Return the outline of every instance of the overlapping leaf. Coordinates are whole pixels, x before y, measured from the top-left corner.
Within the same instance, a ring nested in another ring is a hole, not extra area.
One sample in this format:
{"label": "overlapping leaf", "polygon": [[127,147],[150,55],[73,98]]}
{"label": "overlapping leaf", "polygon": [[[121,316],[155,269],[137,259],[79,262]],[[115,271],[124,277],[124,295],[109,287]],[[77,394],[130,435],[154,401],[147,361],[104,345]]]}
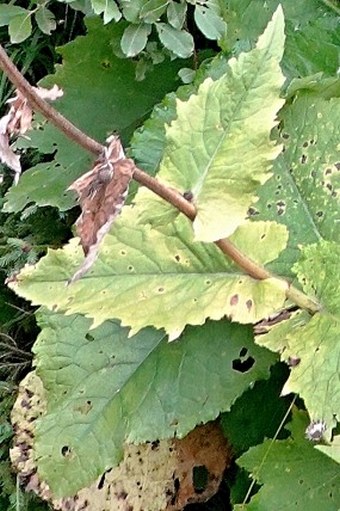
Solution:
{"label": "overlapping leaf", "polygon": [[269,169],[271,162],[280,152],[280,147],[273,145],[269,138],[270,131],[275,124],[275,115],[284,102],[278,96],[284,79],[279,64],[283,51],[284,38],[282,10],[278,9],[267,29],[260,38],[256,49],[228,62],[230,66],[224,76],[214,82],[209,78],[200,86],[197,95],[192,95],[187,102],[177,101],[177,118],[166,130],[166,146],[158,177],[183,192],[190,190],[193,194],[197,212],[194,227],[196,238],[202,241],[213,241],[230,235],[245,218],[248,206],[254,200],[257,187],[270,177]]}
{"label": "overlapping leaf", "polygon": [[289,229],[290,235],[288,247],[273,267],[277,273],[288,274],[292,266],[299,256],[299,245],[317,242],[321,239],[340,242],[340,188],[339,184],[340,168],[340,148],[339,144],[340,130],[339,120],[340,116],[340,98],[323,99],[311,94],[301,94],[295,102],[284,109],[281,119],[282,125],[281,140],[284,144],[285,150],[274,163],[274,175],[259,191],[259,202],[250,210],[256,220],[275,220],[285,224]]}
{"label": "overlapping leaf", "polygon": [[340,244],[324,241],[317,244],[305,247],[302,251],[302,258],[294,267],[305,292],[320,299],[322,308],[320,312],[310,318],[306,312],[297,312],[289,320],[274,327],[267,334],[258,336],[256,340],[259,344],[275,351],[281,351],[283,360],[293,359],[297,362],[291,369],[291,375],[284,387],[283,393],[295,392],[303,398],[312,420],[324,420],[327,426],[327,437],[331,436],[331,430],[334,426],[334,419],[340,417],[340,399],[339,376],[340,350],[339,340],[340,330],[340,310],[339,293],[340,281],[339,276]]}
{"label": "overlapping leaf", "polygon": [[340,33],[338,29],[339,20],[338,15],[338,7],[333,8],[331,2],[321,2],[317,0],[261,0],[228,0],[226,3],[228,8],[224,10],[223,16],[229,27],[222,43],[222,47],[227,51],[232,51],[238,53],[253,47],[258,36],[263,31],[271,16],[279,4],[281,4],[285,15],[286,25],[285,31],[287,39],[282,65],[285,74],[288,78],[305,76],[319,72],[323,72],[328,75],[336,74],[339,64]]}
{"label": "overlapping leaf", "polygon": [[[187,324],[203,324],[207,318],[218,319],[227,314],[235,321],[246,323],[256,322],[281,307],[284,302],[287,285],[284,281],[274,278],[258,281],[244,274],[213,245],[193,242],[191,224],[185,217],[178,217],[177,221],[160,230],[153,229],[148,225],[140,225],[134,208],[125,207],[113,230],[103,241],[93,268],[82,280],[65,286],[80,262],[81,252],[76,238],[62,250],[51,251],[34,267],[27,267],[9,284],[18,294],[30,300],[35,304],[42,304],[52,309],[69,313],[80,313],[93,318],[94,327],[111,318],[120,318],[123,325],[131,326],[133,333],[148,325],[165,329],[171,339],[178,337]],[[231,239],[240,249],[246,251],[248,256],[264,264],[276,257],[287,243],[286,227],[273,223],[247,224],[239,228]]]}
{"label": "overlapping leaf", "polygon": [[[104,141],[109,133],[117,130],[126,142],[138,123],[157,102],[162,99],[165,93],[174,88],[177,78],[177,71],[183,64],[167,61],[157,67],[157,71],[149,73],[143,82],[135,82],[135,66],[133,62],[117,58],[113,53],[110,44],[116,39],[121,37],[124,26],[112,24],[103,27],[99,19],[88,19],[88,34],[59,49],[63,57],[63,65],[59,66],[56,73],[44,79],[43,83],[47,86],[57,83],[64,91],[64,97],[55,103],[55,107],[85,133],[100,141]],[[29,141],[21,141],[19,145],[37,147],[41,153],[54,155],[52,162],[42,163],[26,172],[18,186],[9,191],[5,208],[8,212],[18,211],[32,202],[41,205],[51,205],[66,209],[74,205],[74,199],[71,194],[64,195],[65,191],[74,180],[89,169],[93,158],[83,149],[69,140],[58,130],[39,118],[35,130],[31,132]]]}
{"label": "overlapping leaf", "polygon": [[[168,343],[164,333],[147,328],[128,340],[128,329],[123,329],[115,322],[107,322],[89,333],[90,321],[80,316],[66,316],[44,312],[38,316],[42,331],[34,348],[38,373],[47,392],[48,412],[39,422],[35,449],[40,475],[57,494],[73,493],[91,482],[102,472],[120,461],[124,441],[139,442],[185,435],[198,423],[213,419],[223,410],[228,410],[237,397],[254,381],[268,377],[270,365],[276,360],[274,354],[253,344],[251,328],[230,323],[225,320],[218,322],[208,322],[198,329],[188,327],[179,342]],[[248,370],[239,370],[236,363],[241,357],[243,361],[250,361]]]}
{"label": "overlapping leaf", "polygon": [[250,472],[257,482],[264,485],[248,504],[235,506],[236,511],[290,511],[294,509],[298,511],[320,511],[335,511],[339,508],[340,496],[340,473],[338,464],[314,448],[312,444],[304,438],[304,431],[308,420],[304,413],[296,411],[293,416],[293,421],[291,425],[292,433],[292,438],[280,441],[267,440],[262,444],[252,448],[238,459],[238,464]]}

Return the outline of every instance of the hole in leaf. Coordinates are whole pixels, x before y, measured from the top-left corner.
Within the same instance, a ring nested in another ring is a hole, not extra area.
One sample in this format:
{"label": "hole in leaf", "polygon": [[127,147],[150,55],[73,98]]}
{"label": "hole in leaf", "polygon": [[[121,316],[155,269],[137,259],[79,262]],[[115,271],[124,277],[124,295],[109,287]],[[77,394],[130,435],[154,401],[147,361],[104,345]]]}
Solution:
{"label": "hole in leaf", "polygon": [[180,257],[177,253],[175,256],[175,259],[178,263],[180,261]]}
{"label": "hole in leaf", "polygon": [[246,356],[248,352],[247,348],[243,347],[242,348],[240,351],[239,355],[240,357],[244,357]]}
{"label": "hole in leaf", "polygon": [[125,256],[127,254],[125,250],[120,250],[120,255]]}
{"label": "hole in leaf", "polygon": [[85,336],[85,339],[92,342],[93,340],[94,342],[94,337],[90,334],[88,332]]}
{"label": "hole in leaf", "polygon": [[104,69],[108,69],[111,68],[111,64],[110,61],[106,60],[101,63],[101,64]]}
{"label": "hole in leaf", "polygon": [[157,441],[153,441],[151,445],[151,449],[153,450],[157,450],[159,446],[160,443],[159,440],[155,440]]}
{"label": "hole in leaf", "polygon": [[69,457],[71,453],[71,450],[69,446],[63,446],[61,449],[61,453],[63,457]]}
{"label": "hole in leaf", "polygon": [[316,216],[318,217],[322,217],[324,213],[322,211],[318,211],[317,213],[316,211]]}
{"label": "hole in leaf", "polygon": [[106,472],[103,473],[98,483],[97,487],[99,490],[103,488],[105,482]]}
{"label": "hole in leaf", "polygon": [[309,143],[307,141],[303,143],[303,146],[304,148],[308,147]]}
{"label": "hole in leaf", "polygon": [[266,236],[265,232],[264,234],[262,234],[260,238],[261,240],[265,238]]}
{"label": "hole in leaf", "polygon": [[255,216],[259,214],[259,211],[252,207],[251,206],[248,210],[247,214],[249,215],[247,216]]}
{"label": "hole in leaf", "polygon": [[205,284],[209,286],[211,283],[211,281],[210,280],[207,280],[206,279]]}
{"label": "hole in leaf", "polygon": [[159,293],[163,293],[164,292],[164,288],[163,287],[159,287],[158,290]]}
{"label": "hole in leaf", "polygon": [[236,371],[241,372],[239,373],[244,373],[250,370],[253,366],[255,362],[255,360],[253,357],[249,356],[248,358],[242,361],[240,358],[233,360],[232,364],[232,368]]}
{"label": "hole in leaf", "polygon": [[338,171],[340,171],[340,162],[337,162],[334,164]]}
{"label": "hole in leaf", "polygon": [[130,271],[133,271],[134,269],[135,268],[131,265],[129,265],[127,269]]}
{"label": "hole in leaf", "polygon": [[208,484],[208,481],[209,473],[207,469],[204,465],[199,465],[201,466],[195,466],[193,469],[192,473],[192,477],[193,485],[195,493],[200,494],[204,492]]}
{"label": "hole in leaf", "polygon": [[288,361],[288,365],[291,367],[295,367],[300,363],[301,359],[299,357],[289,356]]}
{"label": "hole in leaf", "polygon": [[328,167],[325,171],[325,175],[328,175],[332,173],[332,170],[329,168]]}

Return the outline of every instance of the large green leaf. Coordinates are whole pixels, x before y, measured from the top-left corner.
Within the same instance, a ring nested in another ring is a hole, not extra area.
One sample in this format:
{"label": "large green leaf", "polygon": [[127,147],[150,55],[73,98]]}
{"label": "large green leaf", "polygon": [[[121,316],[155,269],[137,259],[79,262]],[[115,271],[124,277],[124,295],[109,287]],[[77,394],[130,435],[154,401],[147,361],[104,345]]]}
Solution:
{"label": "large green leaf", "polygon": [[261,34],[277,6],[281,3],[285,15],[286,25],[285,31],[287,39],[282,65],[284,72],[289,78],[309,75],[320,71],[329,75],[336,74],[339,64],[339,48],[340,44],[339,17],[336,11],[338,7],[334,10],[325,2],[318,0],[261,0],[226,0],[224,11],[224,19],[227,23],[228,29],[222,45],[225,50],[238,53],[254,46],[257,37]]}
{"label": "large green leaf", "polygon": [[301,94],[295,102],[284,109],[281,116],[282,129],[279,137],[284,145],[284,151],[274,163],[274,175],[259,191],[259,201],[250,210],[255,219],[279,221],[287,226],[290,234],[288,247],[272,267],[278,273],[288,275],[293,264],[299,256],[299,246],[319,241],[321,239],[340,241],[340,183],[339,179],[340,161],[340,148],[339,144],[340,130],[339,120],[340,116],[340,98],[323,99],[311,94]]}
{"label": "large green leaf", "polygon": [[[179,342],[168,343],[163,332],[147,329],[128,339],[128,330],[120,327],[117,322],[107,322],[89,333],[90,321],[80,316],[67,316],[39,312],[39,323],[42,330],[34,347],[37,369],[47,392],[48,412],[40,421],[37,429],[35,451],[40,475],[58,495],[67,493],[71,494],[90,483],[100,474],[120,461],[124,442],[139,442],[185,435],[198,423],[211,420],[224,410],[228,410],[237,397],[254,381],[269,377],[269,368],[275,361],[274,354],[253,344],[251,327],[231,324],[227,321],[209,322],[199,328],[187,328]],[[246,368],[239,367],[240,360],[248,363]]]}
{"label": "large green leaf", "polygon": [[292,433],[292,438],[280,441],[267,440],[261,445],[252,448],[238,459],[238,463],[252,474],[257,481],[263,485],[259,491],[251,500],[249,504],[235,506],[236,511],[289,511],[293,509],[297,511],[338,511],[340,504],[340,476],[339,465],[314,448],[312,444],[304,438],[304,430],[307,425],[307,419],[304,413],[296,411],[291,425]]}
{"label": "large green leaf", "polygon": [[[60,49],[63,59],[63,64],[57,67],[56,73],[44,79],[43,83],[45,87],[57,83],[64,91],[64,96],[53,104],[57,109],[87,134],[100,141],[104,142],[109,132],[118,131],[124,141],[128,140],[135,128],[149,112],[155,104],[163,98],[164,94],[173,89],[178,80],[177,73],[183,63],[167,61],[157,66],[157,70],[150,72],[142,82],[135,82],[135,64],[128,60],[119,59],[114,55],[110,46],[112,41],[121,38],[125,25],[111,24],[104,27],[100,19],[92,18],[87,21],[89,34],[78,38]],[[37,147],[40,152],[48,154],[56,152],[53,163],[42,164],[24,173],[17,187],[12,187],[7,196],[6,211],[10,212],[19,210],[31,202],[46,205],[46,196],[50,197],[48,204],[59,206],[58,199],[62,210],[73,204],[71,194],[67,197],[56,193],[56,175],[58,179],[57,189],[65,191],[72,182],[83,173],[89,170],[92,158],[88,153],[65,137],[60,131],[39,118],[35,130],[30,132],[30,141],[22,141],[20,145]],[[60,167],[55,171],[56,166]]]}
{"label": "large green leaf", "polygon": [[[193,242],[191,224],[185,217],[178,217],[177,222],[159,230],[138,223],[136,208],[125,207],[122,216],[116,223],[112,231],[103,241],[98,258],[92,269],[84,278],[65,288],[65,284],[70,278],[81,261],[81,251],[76,238],[62,250],[50,251],[35,267],[27,267],[9,284],[17,293],[37,304],[42,304],[54,310],[82,313],[94,319],[94,326],[114,317],[121,319],[123,325],[132,326],[132,333],[148,325],[165,329],[171,339],[178,337],[187,324],[203,324],[206,318],[219,319],[227,314],[235,321],[246,323],[256,322],[283,305],[287,283],[278,279],[255,280],[243,273],[214,245]],[[231,239],[242,250],[246,250],[250,257],[264,264],[276,257],[287,243],[287,230],[281,225],[268,223],[246,224],[239,228]]]}
{"label": "large green leaf", "polygon": [[298,362],[291,369],[291,374],[284,388],[283,393],[295,392],[303,398],[308,411],[313,421],[322,420],[327,424],[327,437],[329,438],[336,419],[340,417],[340,400],[339,377],[340,349],[339,341],[340,329],[340,307],[339,294],[340,280],[339,276],[340,244],[323,241],[306,247],[302,251],[302,259],[293,267],[305,292],[311,295],[315,295],[321,301],[322,307],[320,312],[311,317],[305,312],[298,311],[288,320],[275,326],[267,334],[256,337],[258,344],[281,353],[284,360],[290,359]]}
{"label": "large green leaf", "polygon": [[213,241],[230,235],[245,218],[248,206],[254,200],[257,187],[270,177],[269,169],[271,162],[280,152],[280,147],[274,145],[269,138],[270,131],[275,124],[276,113],[284,102],[278,97],[283,80],[279,65],[284,43],[282,10],[278,9],[267,29],[260,38],[256,49],[230,61],[226,74],[216,81],[209,78],[200,86],[197,95],[192,95],[187,102],[177,101],[177,119],[166,128],[166,146],[158,177],[165,182],[183,192],[190,190],[193,194],[197,212],[194,224],[195,238],[202,241]]}

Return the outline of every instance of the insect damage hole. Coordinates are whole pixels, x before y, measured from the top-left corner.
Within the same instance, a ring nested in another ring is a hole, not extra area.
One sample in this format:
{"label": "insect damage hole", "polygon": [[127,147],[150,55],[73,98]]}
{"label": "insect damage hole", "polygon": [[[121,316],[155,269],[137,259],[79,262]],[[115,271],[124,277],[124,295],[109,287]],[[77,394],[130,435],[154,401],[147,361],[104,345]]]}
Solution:
{"label": "insect damage hole", "polygon": [[209,478],[209,474],[208,470],[205,465],[201,465],[193,467],[192,476],[192,478],[194,490],[196,494],[200,494],[204,492],[207,487]]}
{"label": "insect damage hole", "polygon": [[71,456],[71,448],[68,446],[66,445],[61,448],[61,453],[64,458],[67,458]]}
{"label": "insect damage hole", "polygon": [[233,360],[232,363],[232,368],[236,371],[241,372],[239,373],[244,373],[250,370],[253,366],[255,362],[255,360],[251,355],[247,356],[248,352],[248,349],[244,347],[243,346],[239,353],[239,358]]}

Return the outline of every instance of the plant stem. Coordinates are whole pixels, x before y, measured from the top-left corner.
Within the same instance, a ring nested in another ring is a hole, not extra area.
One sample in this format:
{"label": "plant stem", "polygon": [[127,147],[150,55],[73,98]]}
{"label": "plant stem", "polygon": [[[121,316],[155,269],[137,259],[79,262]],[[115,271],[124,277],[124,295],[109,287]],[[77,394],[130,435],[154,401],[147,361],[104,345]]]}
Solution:
{"label": "plant stem", "polygon": [[[94,155],[98,156],[104,151],[104,146],[86,135],[62,115],[58,112],[36,93],[35,89],[30,85],[10,59],[2,46],[0,44],[0,67],[8,77],[13,84],[26,98],[32,109],[41,113],[49,121],[69,138]],[[176,190],[166,186],[140,169],[135,167],[133,178],[140,184],[146,187],[169,203],[186,216],[192,221],[196,218],[196,210],[193,204],[188,201]],[[235,245],[227,239],[215,241],[215,243],[222,252],[230,258],[243,270],[254,279],[261,280],[277,277],[239,251]],[[292,286],[288,285],[287,297],[300,307],[308,310],[309,312],[314,313],[320,310],[320,305],[311,299],[306,295]]]}

